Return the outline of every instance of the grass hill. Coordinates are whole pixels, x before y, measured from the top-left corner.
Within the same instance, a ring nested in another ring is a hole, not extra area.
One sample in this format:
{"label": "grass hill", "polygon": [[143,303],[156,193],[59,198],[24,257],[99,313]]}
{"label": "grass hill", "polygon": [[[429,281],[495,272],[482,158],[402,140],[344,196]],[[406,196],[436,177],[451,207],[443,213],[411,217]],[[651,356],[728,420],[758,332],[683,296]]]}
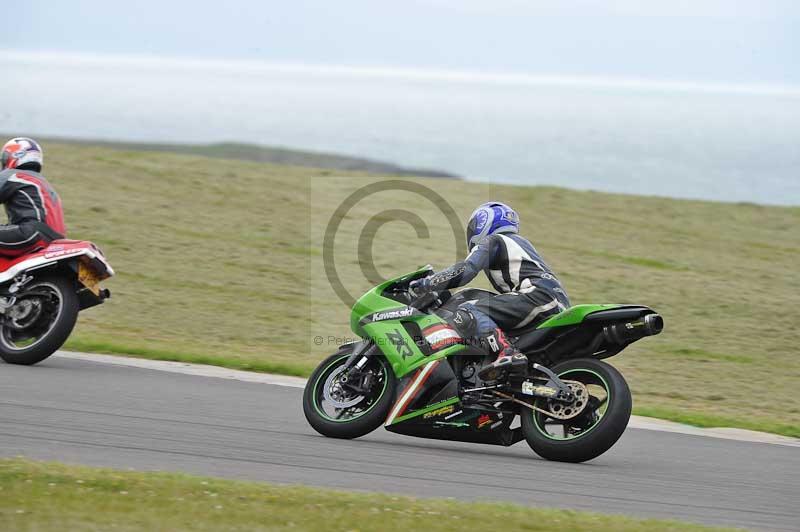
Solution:
{"label": "grass hill", "polygon": [[[342,224],[335,240],[336,267],[347,290],[356,295],[369,288],[374,277],[399,275],[428,262],[440,268],[455,260],[457,247],[448,221],[430,201],[434,192],[444,197],[463,221],[478,203],[492,198],[509,202],[520,211],[523,229],[562,279],[574,303],[627,302],[651,305],[666,317],[665,333],[642,341],[611,360],[630,379],[637,413],[706,425],[737,426],[800,436],[800,403],[798,396],[800,325],[800,208],[770,207],[583,192],[544,187],[497,186],[444,179],[407,179],[430,190],[426,194],[379,192],[338,215]],[[348,309],[334,296],[322,262],[323,234],[341,201],[360,187],[386,179],[356,172],[335,178],[330,170],[216,159],[191,155],[115,149],[94,145],[47,144],[47,176],[64,198],[70,237],[92,239],[104,249],[119,275],[107,284],[115,296],[105,306],[85,312],[68,347],[299,374],[306,374],[348,331]],[[428,223],[428,233],[418,233],[406,222],[396,220],[398,210],[411,210]]]}
{"label": "grass hill", "polygon": [[86,140],[55,138],[42,138],[42,142],[53,142],[65,144],[90,145],[126,150],[153,151],[198,155],[215,158],[230,159],[343,171],[354,171],[409,176],[417,176],[451,178],[459,178],[454,174],[439,170],[407,167],[383,161],[330,153],[230,142],[223,142],[207,144],[186,144],[140,143],[117,141]]}

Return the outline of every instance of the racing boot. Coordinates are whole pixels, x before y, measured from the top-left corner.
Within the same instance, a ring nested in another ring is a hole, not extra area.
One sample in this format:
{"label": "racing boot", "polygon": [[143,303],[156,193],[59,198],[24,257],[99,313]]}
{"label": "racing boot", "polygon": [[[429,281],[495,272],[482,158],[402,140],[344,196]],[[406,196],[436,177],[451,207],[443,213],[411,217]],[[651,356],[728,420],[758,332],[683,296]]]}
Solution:
{"label": "racing boot", "polygon": [[526,371],[528,362],[527,357],[512,346],[501,329],[497,328],[490,334],[480,339],[481,343],[488,352],[497,356],[496,360],[480,369],[478,373],[478,377],[485,382],[503,382],[513,375],[524,375]]}

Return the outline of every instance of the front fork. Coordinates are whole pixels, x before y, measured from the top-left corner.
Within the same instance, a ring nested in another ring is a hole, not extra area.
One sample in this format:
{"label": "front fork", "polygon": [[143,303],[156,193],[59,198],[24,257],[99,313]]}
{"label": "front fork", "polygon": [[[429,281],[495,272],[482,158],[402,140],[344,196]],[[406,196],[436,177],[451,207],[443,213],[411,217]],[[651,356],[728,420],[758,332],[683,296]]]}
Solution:
{"label": "front fork", "polygon": [[371,389],[373,376],[371,373],[362,371],[372,356],[380,352],[378,348],[372,341],[361,341],[356,343],[352,352],[345,362],[343,374],[339,377],[339,383],[357,393],[366,393]]}

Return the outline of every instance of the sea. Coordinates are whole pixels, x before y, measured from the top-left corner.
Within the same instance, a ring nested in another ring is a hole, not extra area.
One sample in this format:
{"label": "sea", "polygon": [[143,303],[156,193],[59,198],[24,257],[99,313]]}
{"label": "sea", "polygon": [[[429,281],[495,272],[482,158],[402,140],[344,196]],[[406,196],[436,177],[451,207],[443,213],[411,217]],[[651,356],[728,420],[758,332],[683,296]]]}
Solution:
{"label": "sea", "polygon": [[800,86],[744,85],[499,73],[266,63],[248,61],[0,51],[0,102],[0,132],[141,142],[200,143],[231,141],[344,154],[387,161],[405,166],[447,171],[475,181],[535,185],[708,200],[800,206]]}

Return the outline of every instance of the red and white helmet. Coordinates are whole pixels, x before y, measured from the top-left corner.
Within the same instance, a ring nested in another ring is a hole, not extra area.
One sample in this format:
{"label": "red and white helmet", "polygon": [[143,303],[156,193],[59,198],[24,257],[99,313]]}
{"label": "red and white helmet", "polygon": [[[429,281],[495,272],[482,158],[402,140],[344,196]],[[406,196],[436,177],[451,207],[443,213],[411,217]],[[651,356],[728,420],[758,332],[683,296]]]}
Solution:
{"label": "red and white helmet", "polygon": [[0,154],[0,170],[19,168],[25,165],[23,169],[29,169],[37,172],[41,172],[43,161],[43,151],[41,147],[37,142],[30,138],[22,137],[12,139],[5,143]]}

